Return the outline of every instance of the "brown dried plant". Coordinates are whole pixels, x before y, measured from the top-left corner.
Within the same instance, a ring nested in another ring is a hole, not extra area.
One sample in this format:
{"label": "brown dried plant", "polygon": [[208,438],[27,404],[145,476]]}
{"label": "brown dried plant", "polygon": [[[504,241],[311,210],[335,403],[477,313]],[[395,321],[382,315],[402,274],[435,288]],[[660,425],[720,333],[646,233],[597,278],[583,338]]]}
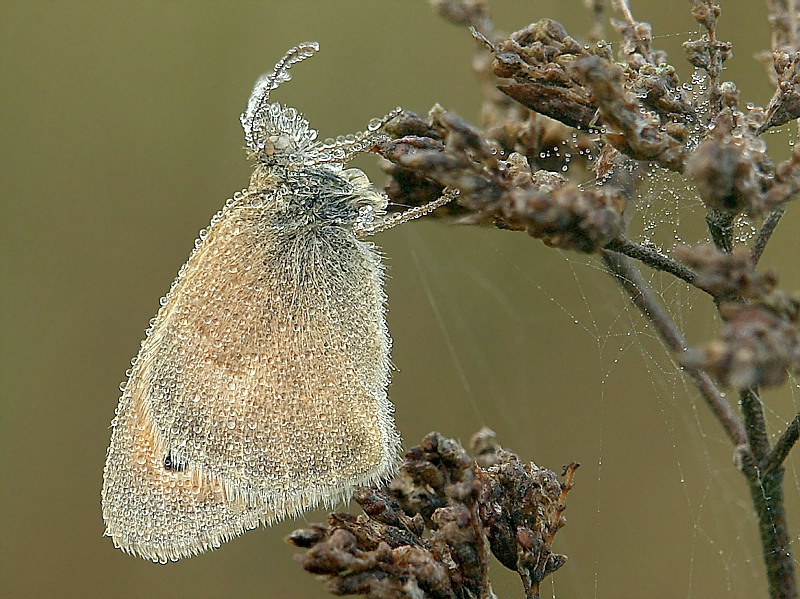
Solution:
{"label": "brown dried plant", "polygon": [[326,588],[336,595],[363,594],[374,599],[405,597],[429,597],[439,599],[493,598],[488,575],[489,553],[521,577],[527,598],[538,597],[540,581],[566,563],[566,557],[550,550],[555,534],[566,523],[562,514],[578,463],[565,465],[563,483],[554,472],[523,461],[497,443],[493,432],[485,428],[471,438],[472,457],[455,441],[432,432],[408,452],[398,474],[382,489],[358,488],[354,497],[365,512],[360,517],[345,513],[330,514],[327,525],[316,524],[310,529],[296,531],[287,539],[296,546],[310,548],[297,558],[307,571],[327,577]]}
{"label": "brown dried plant", "polygon": [[[800,7],[795,1],[767,0],[772,37],[770,54],[763,56],[776,90],[767,107],[740,107],[737,85],[720,77],[733,47],[715,35],[721,7],[711,0],[692,0],[691,16],[705,33],[684,43],[685,58],[697,71],[700,93],[690,93],[663,51],[654,48],[651,25],[635,20],[626,0],[586,0],[595,19],[588,46],[577,41],[558,23],[546,18],[505,36],[494,31],[486,0],[437,0],[431,2],[440,14],[471,31],[478,44],[476,69],[486,98],[479,127],[437,105],[424,117],[406,111],[385,127],[392,139],[378,147],[390,178],[386,192],[399,206],[419,206],[439,196],[445,187],[459,189],[460,200],[433,213],[467,222],[523,231],[553,247],[596,255],[650,323],[693,383],[733,445],[737,465],[747,481],[758,521],[770,597],[786,599],[799,596],[783,499],[783,462],[800,435],[799,413],[770,444],[760,389],[785,383],[790,372],[800,372],[800,297],[780,289],[774,273],[755,271],[764,250],[800,186],[800,146],[782,163],[773,161],[762,133],[800,118]],[[482,565],[487,541],[502,563],[520,572],[531,597],[541,576],[560,566],[561,558],[550,553],[549,538],[530,527],[503,529],[508,548],[499,548],[482,503],[488,488],[502,489],[509,506],[525,485],[503,483],[492,487],[490,469],[473,464],[452,444],[435,435],[410,452],[402,473],[385,491],[362,491],[358,498],[367,516],[332,515],[329,524],[292,537],[296,544],[316,547],[303,558],[307,569],[328,574],[333,592],[366,592],[376,597],[439,597],[490,596],[484,569],[466,568],[465,551]],[[635,173],[654,167],[684,174],[705,206],[709,243],[661,250],[627,236],[626,207],[640,180]],[[663,271],[706,293],[719,309],[722,325],[717,338],[690,348],[672,315],[640,273],[636,262],[647,268]],[[762,223],[750,244],[734,237],[734,222],[743,215]],[[611,45],[602,41],[607,3],[613,10],[612,26],[621,40],[616,58]],[[525,562],[519,553],[539,548],[548,554]],[[498,466],[516,472],[522,467],[514,456]],[[458,454],[445,467],[442,447]],[[434,531],[429,539],[420,537],[425,524]],[[427,472],[437,481],[433,486],[421,473]],[[727,397],[739,398],[738,409]],[[500,511],[498,519],[515,517]]]}

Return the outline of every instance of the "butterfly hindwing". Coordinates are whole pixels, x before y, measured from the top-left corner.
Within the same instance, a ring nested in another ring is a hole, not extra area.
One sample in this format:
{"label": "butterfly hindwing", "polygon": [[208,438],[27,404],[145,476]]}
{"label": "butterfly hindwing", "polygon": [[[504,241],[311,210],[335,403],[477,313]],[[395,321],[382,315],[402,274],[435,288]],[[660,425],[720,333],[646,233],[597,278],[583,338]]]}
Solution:
{"label": "butterfly hindwing", "polygon": [[[302,232],[281,230],[264,218],[263,197],[252,193],[238,196],[216,218],[174,283],[140,351],[115,419],[104,488],[104,508],[109,532],[121,547],[146,557],[174,559],[192,554],[264,522],[271,522],[324,502],[330,504],[347,497],[353,485],[375,482],[393,468],[399,443],[385,391],[389,368],[389,341],[383,316],[382,267],[374,247],[342,227],[321,227]],[[151,521],[138,514],[130,502],[135,500]]]}

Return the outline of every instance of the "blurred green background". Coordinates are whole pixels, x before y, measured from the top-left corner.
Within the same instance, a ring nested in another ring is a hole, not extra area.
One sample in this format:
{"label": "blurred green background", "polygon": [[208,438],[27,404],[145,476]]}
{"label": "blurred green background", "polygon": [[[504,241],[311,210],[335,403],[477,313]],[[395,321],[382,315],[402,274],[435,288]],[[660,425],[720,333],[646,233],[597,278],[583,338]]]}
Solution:
{"label": "blurred green background", "polygon": [[[436,17],[423,1],[98,2],[5,1],[0,2],[0,181],[2,224],[2,530],[0,537],[0,595],[7,597],[324,597],[320,583],[300,569],[282,538],[293,529],[325,517],[321,512],[242,536],[214,552],[163,567],[124,555],[104,537],[100,508],[101,476],[119,384],[151,318],[198,234],[227,197],[247,184],[249,171],[238,119],[257,76],[270,69],[289,47],[307,39],[321,42],[320,55],[293,69],[294,80],[273,97],[302,110],[323,137],[353,132],[398,104],[424,114],[435,101],[476,123],[481,100],[470,67],[474,49],[469,33]],[[733,449],[643,323],[592,259],[553,251],[523,234],[416,221],[378,236],[391,270],[388,289],[396,371],[390,393],[407,448],[433,428],[466,442],[483,424],[495,429],[504,445],[554,471],[572,459],[582,463],[555,548],[570,560],[543,588],[544,597],[765,597],[764,576],[747,489],[732,464]],[[746,101],[765,103],[772,93],[763,69],[751,56],[770,44],[766,16],[760,3],[726,1],[719,36],[734,41],[734,56],[724,76],[737,82]],[[579,1],[504,1],[491,3],[497,27],[511,32],[545,16],[559,19],[579,39],[589,30],[589,19]],[[657,46],[666,48],[687,79],[680,46],[696,30],[687,2],[632,1],[633,14],[654,24]],[[786,288],[799,288],[797,218],[794,205],[763,261],[776,267]],[[714,330],[707,301],[663,280],[664,290],[695,341]],[[796,387],[767,395],[770,430],[781,430],[800,405]],[[800,529],[797,450],[787,470],[787,509],[795,540]],[[520,582],[496,564],[492,576],[498,596],[522,597]],[[702,213],[693,201],[677,217],[695,235],[702,235]],[[373,156],[357,161],[381,184]],[[775,137],[776,156],[788,154],[787,133]],[[649,199],[658,218],[658,187]]]}

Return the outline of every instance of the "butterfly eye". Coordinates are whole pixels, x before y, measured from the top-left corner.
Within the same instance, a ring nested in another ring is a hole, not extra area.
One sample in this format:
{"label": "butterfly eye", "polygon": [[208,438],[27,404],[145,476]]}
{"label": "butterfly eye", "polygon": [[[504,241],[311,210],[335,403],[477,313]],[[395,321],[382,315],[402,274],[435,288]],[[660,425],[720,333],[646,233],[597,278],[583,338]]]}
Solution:
{"label": "butterfly eye", "polygon": [[170,451],[164,459],[164,467],[167,471],[171,471],[180,472],[185,470],[187,466],[186,462],[179,461]]}

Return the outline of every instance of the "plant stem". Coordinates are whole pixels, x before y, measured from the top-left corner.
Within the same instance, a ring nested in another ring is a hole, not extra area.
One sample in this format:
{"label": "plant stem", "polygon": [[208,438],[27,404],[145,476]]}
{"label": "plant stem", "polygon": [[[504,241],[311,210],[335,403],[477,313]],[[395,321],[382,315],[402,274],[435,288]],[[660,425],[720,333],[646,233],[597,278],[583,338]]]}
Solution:
{"label": "plant stem", "polygon": [[760,229],[753,247],[751,253],[753,264],[757,264],[771,236],[778,224],[786,209],[785,204],[774,210],[768,215]]}
{"label": "plant stem", "polygon": [[769,442],[766,429],[766,423],[763,412],[763,408],[760,397],[755,389],[747,389],[740,392],[740,403],[744,419],[748,444],[757,464],[769,454]]}
{"label": "plant stem", "polygon": [[785,430],[773,447],[766,459],[762,461],[760,466],[763,472],[769,472],[780,467],[790,451],[800,436],[800,413],[798,413]]}
{"label": "plant stem", "polygon": [[672,274],[677,277],[690,284],[697,286],[695,282],[696,275],[692,270],[654,249],[635,242],[625,237],[619,237],[606,244],[605,249],[619,253],[640,261],[645,264],[655,269]]}
{"label": "plant stem", "polygon": [[733,228],[734,216],[730,214],[721,212],[716,210],[709,209],[706,218],[707,224],[712,240],[718,249],[729,254],[733,249]]}
{"label": "plant stem", "polygon": [[796,599],[798,595],[793,562],[790,548],[791,540],[786,519],[783,497],[783,486],[784,468],[780,466],[764,471],[759,465],[771,456],[761,401],[757,392],[753,389],[747,389],[740,392],[741,406],[748,438],[749,453],[743,463],[742,471],[748,482],[751,496],[758,518],[763,558],[766,566],[769,592],[772,599]]}
{"label": "plant stem", "polygon": [[[688,348],[683,336],[668,313],[658,300],[644,279],[628,258],[610,250],[602,250],[602,256],[605,263],[618,282],[628,294],[632,301],[654,326],[663,341],[681,363],[680,357]],[[721,391],[702,368],[689,364],[682,364],[709,407],[733,443],[737,446],[747,442],[747,435],[743,426]]]}
{"label": "plant stem", "polygon": [[[797,589],[790,547],[791,539],[788,529],[783,501],[783,469],[779,464],[800,433],[800,414],[787,429],[775,450],[771,452],[760,398],[756,390],[748,389],[741,393],[741,404],[745,425],[738,419],[722,394],[704,370],[689,363],[683,366],[729,437],[735,445],[747,447],[741,470],[747,479],[753,504],[758,517],[763,556],[766,565],[770,598],[775,599],[797,599]],[[663,341],[678,358],[686,351],[687,345],[680,331],[636,268],[626,256],[606,249],[601,252],[605,264],[632,301],[654,326]],[[779,463],[768,470],[760,469],[759,464],[773,464],[774,460]]]}

